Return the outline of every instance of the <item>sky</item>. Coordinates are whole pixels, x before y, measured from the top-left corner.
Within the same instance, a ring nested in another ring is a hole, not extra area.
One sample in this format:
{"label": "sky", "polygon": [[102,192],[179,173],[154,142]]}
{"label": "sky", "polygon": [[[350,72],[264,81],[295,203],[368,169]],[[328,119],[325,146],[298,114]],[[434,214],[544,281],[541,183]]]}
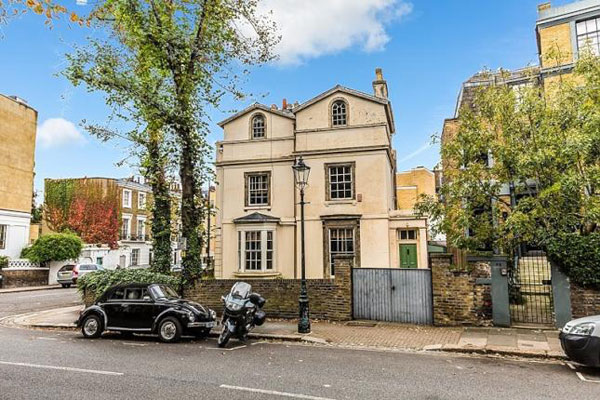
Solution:
{"label": "sky", "polygon": [[[221,109],[211,112],[211,144],[223,137],[217,122],[257,100],[267,104],[281,105],[282,100],[304,102],[338,84],[371,93],[375,67],[381,67],[388,84],[396,125],[393,147],[397,152],[397,171],[408,170],[417,166],[433,168],[439,160],[439,146],[431,143],[431,137],[441,132],[444,119],[452,117],[461,83],[483,68],[517,68],[538,62],[535,35],[535,24],[538,0],[288,0],[263,0],[261,7],[273,11],[272,17],[278,24],[283,39],[275,50],[280,56],[278,61],[255,69],[244,88],[249,93],[261,93],[266,97],[242,102],[224,99]],[[136,174],[135,167],[122,162],[128,155],[125,143],[102,143],[87,134],[81,126],[82,121],[104,123],[109,113],[101,94],[87,92],[85,87],[74,87],[58,73],[65,68],[64,55],[72,51],[74,44],[83,44],[88,36],[100,36],[100,32],[59,21],[50,29],[44,25],[44,17],[26,14],[0,27],[0,94],[20,96],[39,112],[35,162],[35,190],[42,192],[44,179],[89,176],[125,177]],[[64,5],[85,11],[75,0],[64,0]],[[554,0],[553,6],[569,2]]]}

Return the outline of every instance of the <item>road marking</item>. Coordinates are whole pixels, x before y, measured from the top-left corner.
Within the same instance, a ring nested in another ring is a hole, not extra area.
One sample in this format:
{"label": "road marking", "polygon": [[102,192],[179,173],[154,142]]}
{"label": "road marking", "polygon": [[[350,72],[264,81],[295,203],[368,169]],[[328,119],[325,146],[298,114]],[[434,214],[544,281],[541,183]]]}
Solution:
{"label": "road marking", "polygon": [[570,363],[568,362],[566,362],[566,365],[570,367],[572,370],[576,370],[576,367]]}
{"label": "road marking", "polygon": [[126,342],[121,343],[124,345],[137,346],[147,346],[147,344],[146,343],[142,343]]}
{"label": "road marking", "polygon": [[12,362],[0,361],[0,365],[18,366],[45,369],[61,370],[66,371],[86,373],[103,375],[120,376],[124,375],[124,373],[118,372],[97,370],[93,370],[77,368],[46,365],[42,365],[25,363]]}
{"label": "road marking", "polygon": [[302,399],[315,400],[333,400],[335,399],[314,396],[275,391],[260,389],[244,387],[226,385],[224,384],[219,386],[226,389],[242,391],[279,396],[286,397]]}
{"label": "road marking", "polygon": [[35,339],[42,340],[49,340],[53,341],[58,340],[57,338],[49,337],[38,337]]}

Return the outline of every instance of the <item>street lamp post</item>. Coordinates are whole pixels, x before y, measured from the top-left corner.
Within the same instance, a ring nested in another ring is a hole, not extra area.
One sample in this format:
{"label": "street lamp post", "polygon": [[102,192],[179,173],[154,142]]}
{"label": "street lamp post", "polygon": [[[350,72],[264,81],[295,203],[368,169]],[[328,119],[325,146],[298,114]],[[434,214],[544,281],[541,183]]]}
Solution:
{"label": "street lamp post", "polygon": [[301,222],[301,287],[299,299],[299,312],[298,333],[310,333],[311,331],[309,315],[309,302],[306,284],[305,257],[304,208],[305,203],[304,198],[304,190],[307,185],[308,179],[310,172],[310,167],[305,164],[302,157],[300,157],[293,166],[294,176],[296,186],[300,189]]}

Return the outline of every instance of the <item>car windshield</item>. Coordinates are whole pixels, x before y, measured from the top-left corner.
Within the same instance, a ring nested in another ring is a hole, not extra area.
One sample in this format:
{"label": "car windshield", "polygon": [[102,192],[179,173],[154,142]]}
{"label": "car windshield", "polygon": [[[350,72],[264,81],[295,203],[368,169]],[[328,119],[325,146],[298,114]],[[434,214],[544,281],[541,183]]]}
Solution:
{"label": "car windshield", "polygon": [[166,299],[171,300],[178,299],[179,297],[175,291],[170,287],[166,285],[153,285],[149,287],[149,288],[155,298],[160,299]]}
{"label": "car windshield", "polygon": [[96,265],[94,264],[84,264],[80,266],[80,270],[83,271],[89,271],[98,269]]}

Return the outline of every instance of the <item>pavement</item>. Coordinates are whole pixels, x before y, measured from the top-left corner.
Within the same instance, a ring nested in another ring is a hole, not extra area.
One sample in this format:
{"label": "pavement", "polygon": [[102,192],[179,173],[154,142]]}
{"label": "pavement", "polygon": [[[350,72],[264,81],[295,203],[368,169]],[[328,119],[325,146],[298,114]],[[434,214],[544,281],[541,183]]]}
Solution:
{"label": "pavement", "polygon": [[35,291],[46,290],[59,289],[63,287],[59,284],[58,284],[53,285],[34,286],[24,287],[20,287],[12,288],[0,289],[0,294],[7,293],[13,293],[24,292]]}
{"label": "pavement", "polygon": [[[312,331],[309,335],[297,334],[297,326],[294,321],[268,320],[264,325],[255,329],[250,336],[256,339],[267,339],[293,341],[348,348],[390,350],[441,351],[467,353],[494,354],[522,357],[560,359],[565,358],[560,346],[557,330],[547,330],[485,328],[456,328],[421,326],[364,321],[353,321],[346,323],[338,323],[319,321],[312,321]],[[10,316],[0,321],[2,324],[29,328],[75,329],[75,323],[83,306],[78,305]],[[212,331],[213,336],[218,336],[218,327]]]}
{"label": "pavement", "polygon": [[98,339],[84,339],[79,332],[68,330],[31,330],[0,326],[0,343],[5,343],[0,354],[0,398],[13,400],[28,399],[149,399],[185,399],[190,398],[220,400],[290,399],[327,400],[360,399],[396,400],[401,399],[487,400],[600,399],[600,374],[584,369],[573,370],[563,363],[552,360],[540,361],[496,358],[441,352],[396,352],[352,349],[303,343],[250,340],[243,344],[233,339],[228,349],[218,349],[215,338],[201,340],[187,339],[175,344],[160,343],[155,337],[142,336],[126,339],[117,334],[107,334]]}

